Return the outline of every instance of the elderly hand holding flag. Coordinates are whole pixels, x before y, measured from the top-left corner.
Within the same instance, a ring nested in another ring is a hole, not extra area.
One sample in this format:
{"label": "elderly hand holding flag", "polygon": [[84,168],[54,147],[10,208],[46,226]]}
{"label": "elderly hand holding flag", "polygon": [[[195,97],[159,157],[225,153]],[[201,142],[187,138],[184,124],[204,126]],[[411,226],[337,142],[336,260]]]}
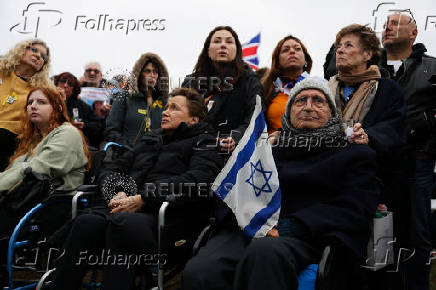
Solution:
{"label": "elderly hand holding flag", "polygon": [[281,196],[277,171],[272,154],[272,149],[267,137],[266,123],[262,111],[260,95],[256,97],[256,106],[249,125],[225,166],[215,180],[214,185],[215,192],[232,210],[236,217],[239,226],[247,236],[256,238],[265,236],[269,231],[271,235],[278,234],[273,228],[277,224],[280,212]]}

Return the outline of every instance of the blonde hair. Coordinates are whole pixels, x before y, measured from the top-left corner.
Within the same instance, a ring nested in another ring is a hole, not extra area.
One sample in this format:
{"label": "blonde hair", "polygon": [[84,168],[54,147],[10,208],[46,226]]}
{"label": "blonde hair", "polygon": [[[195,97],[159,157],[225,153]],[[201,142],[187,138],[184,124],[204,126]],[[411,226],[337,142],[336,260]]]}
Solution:
{"label": "blonde hair", "polygon": [[44,63],[41,69],[34,74],[29,80],[30,86],[35,87],[54,87],[53,82],[49,79],[50,61],[50,54],[49,49],[44,41],[35,38],[31,39],[25,40],[16,44],[14,48],[11,49],[5,54],[0,58],[0,70],[4,71],[4,72],[8,77],[21,62],[21,60],[26,51],[26,49],[32,46],[32,45],[39,44],[43,46],[47,49],[47,59]]}

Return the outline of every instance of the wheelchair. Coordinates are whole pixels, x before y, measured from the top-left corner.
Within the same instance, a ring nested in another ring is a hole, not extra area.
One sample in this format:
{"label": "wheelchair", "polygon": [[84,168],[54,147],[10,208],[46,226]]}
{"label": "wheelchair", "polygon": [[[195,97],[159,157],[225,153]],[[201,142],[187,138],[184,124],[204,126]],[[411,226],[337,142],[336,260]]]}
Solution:
{"label": "wheelchair", "polygon": [[[74,194],[58,193],[55,192],[43,201],[37,204],[20,219],[9,239],[6,265],[6,269],[9,280],[9,286],[3,289],[34,289],[41,276],[51,268],[54,260],[60,255],[60,248],[56,247],[50,240],[51,235],[68,220],[67,214],[58,215],[60,211],[70,212],[70,206],[72,199],[77,211],[77,207],[86,207],[89,201],[84,199],[74,201]],[[57,221],[56,226],[45,229],[44,219],[40,220],[42,215],[50,216],[46,211],[53,213],[52,208],[56,207],[57,212],[55,218]]]}
{"label": "wheelchair", "polygon": [[[154,290],[163,290],[164,288],[166,271],[181,271],[184,265],[192,255],[192,249],[198,236],[201,231],[209,221],[208,213],[211,212],[206,206],[199,210],[196,204],[188,205],[182,209],[172,202],[164,202],[160,208],[158,218],[158,244],[157,255],[160,257],[165,257],[165,259],[158,259],[157,266],[145,269],[139,269],[141,273],[145,270],[153,272],[151,276],[153,281],[142,281],[146,286]],[[85,185],[78,188],[77,193],[73,196],[71,201],[72,215],[73,220],[77,215],[82,203],[99,194],[98,189],[96,185]],[[38,289],[43,289],[50,284],[50,276],[56,269],[52,268],[43,275],[37,284],[32,285]],[[91,282],[83,286],[88,289],[96,289],[100,287],[100,283],[93,278]],[[203,215],[204,219],[198,219]],[[94,277],[98,276],[93,273]],[[187,228],[186,226],[192,224]]]}
{"label": "wheelchair", "polygon": [[[163,290],[165,282],[165,271],[175,266],[181,271],[184,265],[191,256],[196,254],[200,247],[206,243],[213,228],[213,218],[204,215],[204,219],[199,224],[197,214],[189,216],[199,225],[192,231],[187,231],[181,228],[180,210],[170,202],[164,202],[160,208],[158,219],[158,255],[176,256],[178,258],[166,261],[159,260],[158,266],[151,269],[153,282],[152,288],[143,288],[153,290]],[[24,226],[36,212],[43,210],[51,202],[71,201],[71,219],[75,218],[81,209],[86,208],[98,193],[96,185],[85,185],[80,187],[75,195],[64,196],[60,197],[55,195],[45,202],[37,205],[23,217],[15,229],[10,241],[10,246],[8,256],[8,270],[10,277],[9,289],[43,289],[50,284],[50,275],[56,270],[50,262],[51,256],[49,252],[48,261],[44,269],[36,270],[42,277],[25,286],[14,288],[14,282],[12,278],[14,270],[20,270],[24,267],[13,265],[14,252],[19,248],[31,245],[31,241],[26,240],[18,241],[18,237]],[[338,270],[334,265],[341,264],[346,254],[343,247],[335,245],[329,245],[324,250],[319,264],[309,265],[299,276],[299,290],[333,290],[346,289],[338,286],[339,280],[343,279],[343,272]],[[91,281],[82,286],[87,289],[98,289],[100,285],[96,278],[96,272],[91,272]],[[187,223],[187,219],[183,219],[183,226]]]}
{"label": "wheelchair", "polygon": [[[58,241],[57,245],[53,245],[54,239],[50,236],[64,225],[70,218],[74,218],[78,210],[89,206],[89,199],[76,197],[75,198],[74,193],[58,191],[51,192],[51,191],[44,192],[46,188],[44,183],[36,195],[26,205],[24,211],[21,207],[17,216],[22,216],[18,222],[9,238],[7,249],[6,265],[3,265],[6,269],[8,281],[8,286],[4,289],[34,289],[43,274],[50,270],[53,266],[53,262],[60,253],[60,249],[63,241]],[[36,185],[36,180],[48,180],[47,176],[32,173],[31,167],[25,170],[24,188],[29,189]],[[89,180],[95,178],[96,171],[95,166],[91,170],[91,174],[88,173],[85,178]],[[49,231],[47,233],[47,224],[51,224]],[[72,216],[69,213],[73,207]]]}

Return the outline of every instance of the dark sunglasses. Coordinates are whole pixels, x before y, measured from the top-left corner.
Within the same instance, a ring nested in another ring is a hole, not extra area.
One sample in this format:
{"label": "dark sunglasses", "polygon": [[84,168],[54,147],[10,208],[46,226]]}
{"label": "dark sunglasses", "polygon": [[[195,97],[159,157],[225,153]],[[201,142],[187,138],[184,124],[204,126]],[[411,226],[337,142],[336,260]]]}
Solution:
{"label": "dark sunglasses", "polygon": [[86,69],[85,72],[88,73],[94,72],[95,74],[99,74],[100,72],[100,70],[96,69]]}
{"label": "dark sunglasses", "polygon": [[58,82],[58,84],[64,84],[66,83],[69,87],[73,87],[72,81],[67,79],[60,79]]}

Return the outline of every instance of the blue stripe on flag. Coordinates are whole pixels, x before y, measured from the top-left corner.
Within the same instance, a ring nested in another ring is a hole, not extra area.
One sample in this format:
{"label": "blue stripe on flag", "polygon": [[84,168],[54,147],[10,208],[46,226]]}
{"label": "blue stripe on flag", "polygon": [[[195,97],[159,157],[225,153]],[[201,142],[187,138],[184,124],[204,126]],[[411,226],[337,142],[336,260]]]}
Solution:
{"label": "blue stripe on flag", "polygon": [[247,57],[244,58],[244,61],[255,64],[255,65],[259,65],[259,61],[257,56],[253,58]]}
{"label": "blue stripe on flag", "polygon": [[273,197],[270,201],[266,207],[261,210],[252,218],[250,222],[244,229],[244,233],[250,237],[254,237],[255,235],[259,230],[276,211],[280,208],[281,204],[281,192],[280,187],[279,187]]}
{"label": "blue stripe on flag", "polygon": [[[216,193],[224,200],[227,195],[231,190],[236,183],[237,176],[240,169],[244,167],[245,165],[250,159],[254,151],[256,144],[256,142],[262,134],[266,124],[262,111],[260,113],[256,119],[254,128],[249,140],[242,150],[239,152],[235,162],[225,178],[223,180],[217,190]],[[231,187],[226,185],[231,184]]]}
{"label": "blue stripe on flag", "polygon": [[250,43],[259,43],[260,45],[260,39],[261,35],[260,33],[254,37],[250,40]]}

